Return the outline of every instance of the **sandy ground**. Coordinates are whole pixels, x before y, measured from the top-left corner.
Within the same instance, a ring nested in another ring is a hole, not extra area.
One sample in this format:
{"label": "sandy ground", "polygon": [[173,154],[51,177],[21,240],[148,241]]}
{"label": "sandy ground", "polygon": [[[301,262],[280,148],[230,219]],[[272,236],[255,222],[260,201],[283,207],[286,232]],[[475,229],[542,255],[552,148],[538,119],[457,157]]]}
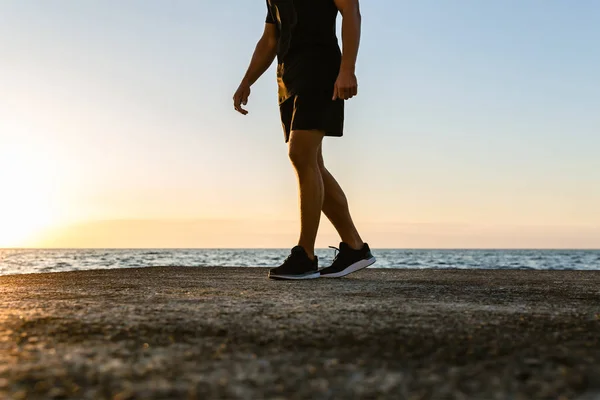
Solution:
{"label": "sandy ground", "polygon": [[200,398],[300,398],[325,399],[384,398],[404,399],[600,399],[600,271],[414,270],[365,270],[343,279],[294,282],[267,280],[267,269],[168,267],[7,276],[0,277],[0,398],[175,399]]}

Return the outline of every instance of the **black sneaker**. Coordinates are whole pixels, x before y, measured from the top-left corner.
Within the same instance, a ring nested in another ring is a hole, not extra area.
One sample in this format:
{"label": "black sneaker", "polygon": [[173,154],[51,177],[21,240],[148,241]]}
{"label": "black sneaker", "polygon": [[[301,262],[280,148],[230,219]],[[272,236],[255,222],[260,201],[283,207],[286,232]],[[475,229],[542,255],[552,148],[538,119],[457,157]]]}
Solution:
{"label": "black sneaker", "polygon": [[375,263],[376,259],[372,254],[367,243],[364,243],[363,247],[359,250],[352,249],[348,244],[341,242],[339,249],[330,246],[338,251],[331,266],[325,268],[320,271],[320,276],[326,278],[339,278],[367,267]]}
{"label": "black sneaker", "polygon": [[280,279],[297,280],[318,278],[320,275],[318,269],[318,259],[315,255],[315,260],[311,260],[302,246],[296,246],[291,250],[291,254],[286,259],[281,266],[274,268],[269,271],[269,278],[274,279]]}

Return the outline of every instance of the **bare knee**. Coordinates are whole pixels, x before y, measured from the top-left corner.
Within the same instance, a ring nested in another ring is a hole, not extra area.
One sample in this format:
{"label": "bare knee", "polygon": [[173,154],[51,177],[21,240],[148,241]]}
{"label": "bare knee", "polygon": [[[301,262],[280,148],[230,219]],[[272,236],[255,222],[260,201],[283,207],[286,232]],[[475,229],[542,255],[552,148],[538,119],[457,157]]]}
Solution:
{"label": "bare knee", "polygon": [[301,168],[305,166],[310,162],[311,156],[310,151],[302,146],[294,145],[290,143],[288,150],[288,154],[289,158],[293,165],[297,168]]}
{"label": "bare knee", "polygon": [[288,152],[289,158],[296,169],[303,169],[309,166],[316,166],[318,159],[318,152],[323,135],[320,131],[293,131],[290,137]]}

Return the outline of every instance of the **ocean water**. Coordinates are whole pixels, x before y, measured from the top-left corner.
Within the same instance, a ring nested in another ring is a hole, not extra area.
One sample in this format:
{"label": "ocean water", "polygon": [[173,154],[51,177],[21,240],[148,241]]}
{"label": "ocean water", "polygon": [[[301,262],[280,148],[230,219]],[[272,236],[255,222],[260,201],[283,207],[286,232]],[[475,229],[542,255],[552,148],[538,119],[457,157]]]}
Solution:
{"label": "ocean water", "polygon": [[[0,249],[0,275],[46,272],[158,266],[191,266],[195,267],[216,266],[268,267],[278,265],[289,252],[289,249]],[[378,260],[371,268],[447,268],[470,269],[524,269],[547,270],[600,270],[600,250],[441,250],[376,249],[372,251]],[[319,249],[315,252],[319,255],[320,266],[326,266],[331,262],[335,254],[334,249]]]}

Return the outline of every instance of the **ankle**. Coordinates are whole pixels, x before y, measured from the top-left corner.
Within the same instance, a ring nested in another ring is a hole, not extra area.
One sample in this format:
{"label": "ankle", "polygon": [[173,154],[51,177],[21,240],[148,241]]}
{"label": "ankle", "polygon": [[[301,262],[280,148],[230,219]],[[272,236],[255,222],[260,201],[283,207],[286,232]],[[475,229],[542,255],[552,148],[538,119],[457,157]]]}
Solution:
{"label": "ankle", "polygon": [[314,261],[315,257],[314,248],[309,248],[306,246],[302,246],[304,245],[299,244],[305,251],[305,252],[310,260],[313,261]]}
{"label": "ankle", "polygon": [[358,239],[357,240],[347,241],[344,242],[347,244],[348,244],[348,246],[354,250],[360,250],[363,248],[364,244],[364,243],[362,240]]}

